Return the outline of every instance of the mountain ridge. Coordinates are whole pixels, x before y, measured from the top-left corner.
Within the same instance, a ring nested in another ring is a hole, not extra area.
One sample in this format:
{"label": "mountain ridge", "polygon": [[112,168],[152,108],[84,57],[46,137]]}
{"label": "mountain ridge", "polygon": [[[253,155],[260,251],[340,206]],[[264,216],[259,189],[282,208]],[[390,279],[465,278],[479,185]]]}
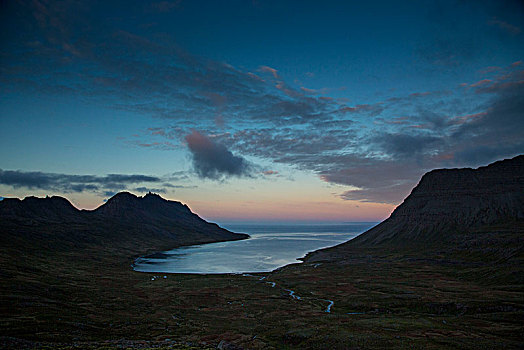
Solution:
{"label": "mountain ridge", "polygon": [[108,240],[122,242],[126,240],[144,245],[147,240],[160,241],[173,246],[197,244],[249,238],[244,234],[236,234],[204,220],[190,210],[188,206],[177,201],[167,200],[156,194],[149,193],[142,197],[126,192],[122,192],[113,196],[105,203],[93,210],[78,210],[65,198],[57,196],[41,198],[30,196],[23,199],[7,198],[0,202],[0,227],[3,240],[10,244],[15,241],[21,244],[41,243],[48,247],[50,242],[52,246],[73,245],[105,244]]}
{"label": "mountain ridge", "polygon": [[510,159],[506,159],[475,169],[468,168],[458,169],[437,169],[424,174],[419,183],[386,220],[351,240],[337,246],[320,250],[310,253],[305,257],[306,262],[323,259],[338,251],[368,247],[413,247],[417,245],[423,247],[434,246],[452,242],[460,242],[460,234],[473,231],[486,226],[501,224],[507,222],[521,225],[524,221],[524,154]]}

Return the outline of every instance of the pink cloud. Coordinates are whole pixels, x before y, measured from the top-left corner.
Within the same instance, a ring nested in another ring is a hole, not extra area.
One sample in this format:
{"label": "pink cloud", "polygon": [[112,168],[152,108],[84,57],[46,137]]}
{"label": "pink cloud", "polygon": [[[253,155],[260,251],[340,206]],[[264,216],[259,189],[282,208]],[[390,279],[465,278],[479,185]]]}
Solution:
{"label": "pink cloud", "polygon": [[299,97],[303,96],[303,94],[297,91],[290,88],[282,81],[277,81],[276,85],[275,86],[277,89],[281,91],[287,95],[291,97]]}
{"label": "pink cloud", "polygon": [[359,104],[353,107],[349,107],[347,106],[340,109],[341,112],[348,112],[353,113],[365,111],[372,111],[378,107],[375,105],[363,104]]}
{"label": "pink cloud", "polygon": [[253,73],[249,72],[248,71],[247,75],[254,79],[256,79],[256,80],[264,82],[265,80],[260,77],[257,75]]}
{"label": "pink cloud", "polygon": [[148,131],[150,131],[152,136],[153,135],[166,136],[165,130],[160,128],[148,128]]}
{"label": "pink cloud", "polygon": [[260,66],[259,69],[259,71],[272,74],[275,79],[279,79],[278,71],[275,69],[268,66]]}
{"label": "pink cloud", "polygon": [[388,124],[406,124],[409,119],[409,117],[405,116],[403,117],[396,117],[391,120],[386,120],[385,122]]}
{"label": "pink cloud", "polygon": [[300,87],[300,89],[306,93],[311,94],[318,94],[319,92],[318,90],[306,88],[304,87]]}
{"label": "pink cloud", "polygon": [[489,66],[484,68],[479,71],[481,74],[485,74],[501,70],[501,67],[495,66]]}
{"label": "pink cloud", "polygon": [[492,82],[492,80],[488,79],[484,79],[482,80],[481,80],[477,82],[470,85],[470,87],[477,87],[482,86],[488,84]]}
{"label": "pink cloud", "polygon": [[409,126],[412,128],[419,129],[429,129],[431,128],[430,125],[426,124],[415,124],[417,125],[413,125]]}
{"label": "pink cloud", "polygon": [[457,116],[451,119],[450,122],[451,124],[456,125],[461,125],[475,119],[485,116],[488,113],[486,112],[481,112],[479,113],[472,114],[461,116]]}
{"label": "pink cloud", "polygon": [[415,92],[417,93],[412,93],[408,96],[413,97],[419,97],[426,96],[431,94],[431,92]]}

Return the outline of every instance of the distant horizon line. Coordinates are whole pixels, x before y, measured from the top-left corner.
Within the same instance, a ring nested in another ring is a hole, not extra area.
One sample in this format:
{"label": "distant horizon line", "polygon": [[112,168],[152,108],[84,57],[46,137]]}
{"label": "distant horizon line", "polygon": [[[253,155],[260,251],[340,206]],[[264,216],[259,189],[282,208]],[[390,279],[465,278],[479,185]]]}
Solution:
{"label": "distant horizon line", "polygon": [[315,225],[350,224],[375,224],[380,222],[384,220],[356,220],[352,221],[346,220],[300,220],[292,219],[288,220],[284,219],[279,220],[265,219],[255,219],[251,220],[241,219],[236,219],[218,220],[205,218],[206,221],[216,223],[220,225],[233,224],[275,224],[298,225]]}
{"label": "distant horizon line", "polygon": [[[159,196],[165,200],[178,202],[188,206],[192,212],[196,214],[203,219],[209,222],[216,223],[220,225],[229,224],[264,224],[309,225],[336,224],[369,223],[371,224],[378,223],[386,219],[389,215],[383,218],[364,218],[352,220],[350,219],[324,219],[320,218],[316,219],[278,218],[242,218],[218,217],[208,216],[198,211],[193,210],[192,206],[187,202],[175,199],[170,199],[163,197],[160,193],[148,192]],[[116,195],[124,192],[129,193],[139,198],[145,197],[148,193],[141,195],[137,195],[132,192],[124,190],[116,193],[112,196],[108,198],[104,198],[101,203],[93,207],[86,207],[80,206],[64,194],[32,194],[24,196],[9,195],[5,196],[0,196],[0,201],[7,199],[16,199],[23,200],[32,197],[42,199],[54,197],[59,197],[65,199],[76,209],[82,211],[92,211],[97,209],[106,203],[110,199]]]}

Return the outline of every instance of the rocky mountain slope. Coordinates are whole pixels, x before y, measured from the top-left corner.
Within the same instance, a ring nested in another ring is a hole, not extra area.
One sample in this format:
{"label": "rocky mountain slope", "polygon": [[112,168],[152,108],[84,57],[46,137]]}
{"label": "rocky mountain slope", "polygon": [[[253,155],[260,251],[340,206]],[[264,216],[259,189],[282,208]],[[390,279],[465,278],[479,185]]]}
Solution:
{"label": "rocky mountain slope", "polygon": [[307,258],[311,260],[325,258],[327,253],[331,254],[348,248],[377,247],[443,246],[461,242],[461,236],[495,225],[512,225],[516,228],[524,226],[524,154],[511,159],[504,160],[476,169],[444,169],[434,170],[424,175],[419,183],[401,205],[397,207],[388,219],[354,239],[341,245],[309,254]]}
{"label": "rocky mountain slope", "polygon": [[55,196],[44,198],[28,197],[22,200],[14,198],[7,198],[0,202],[0,240],[7,245],[25,245],[58,249],[98,244],[115,244],[124,243],[128,245],[133,242],[145,246],[149,240],[172,246],[241,239],[248,238],[243,234],[236,234],[205,221],[180,202],[165,200],[158,195],[149,193],[143,197],[138,197],[130,193],[123,192],[117,194],[101,206],[92,211],[75,209],[65,198]]}

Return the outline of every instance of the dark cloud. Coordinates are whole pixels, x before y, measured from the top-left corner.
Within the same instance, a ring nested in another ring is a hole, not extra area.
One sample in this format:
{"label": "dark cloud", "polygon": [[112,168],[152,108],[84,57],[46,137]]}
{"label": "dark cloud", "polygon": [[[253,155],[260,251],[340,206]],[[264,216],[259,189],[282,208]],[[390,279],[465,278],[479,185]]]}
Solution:
{"label": "dark cloud", "polygon": [[374,138],[373,142],[380,147],[385,154],[387,154],[393,158],[409,158],[427,153],[429,151],[436,151],[442,142],[441,138],[435,136],[403,134],[399,133],[395,134],[386,133]]}
{"label": "dark cloud", "polygon": [[362,189],[346,191],[339,195],[340,198],[346,200],[354,200],[364,202],[382,203],[391,204],[397,204],[401,203],[403,199],[407,197],[416,183],[416,179],[412,179],[411,181],[404,183],[399,183],[394,185],[386,186],[375,185],[374,187]]}
{"label": "dark cloud", "polygon": [[500,91],[490,102],[484,112],[460,125],[450,137],[454,143],[454,158],[457,162],[474,163],[490,162],[500,158],[514,156],[524,152],[524,100],[524,86],[520,86],[510,91],[506,90]]}
{"label": "dark cloud", "polygon": [[165,194],[166,192],[166,190],[162,188],[151,188],[143,187],[140,187],[133,189],[137,192],[144,193],[150,192],[155,193],[161,193]]}
{"label": "dark cloud", "polygon": [[428,11],[426,15],[428,25],[427,30],[421,33],[421,37],[419,45],[416,51],[419,56],[424,60],[437,66],[460,66],[467,62],[473,61],[485,54],[485,48],[484,41],[486,37],[492,35],[492,27],[486,23],[481,21],[464,21],[463,16],[464,13],[469,13],[478,18],[483,13],[491,13],[495,10],[493,5],[485,1],[470,2],[464,1],[447,1],[445,2],[435,2],[428,6]]}
{"label": "dark cloud", "polygon": [[355,189],[345,191],[339,197],[346,200],[356,200],[366,202],[388,203],[397,204],[402,201],[416,184],[422,174],[428,169],[432,168],[430,164],[417,164],[417,162],[409,160],[397,161],[372,158],[367,158],[356,155],[347,155],[332,158],[330,161],[332,165],[326,164],[327,169],[319,172],[321,179],[327,182],[356,187]]}
{"label": "dark cloud", "polygon": [[151,4],[151,7],[154,11],[162,13],[166,13],[171,11],[179,7],[182,1],[183,0],[179,0],[175,1],[165,1],[155,2]]}
{"label": "dark cloud", "polygon": [[234,155],[223,145],[215,142],[208,137],[194,130],[193,132],[185,137],[187,144],[192,156],[193,164],[194,169],[198,175],[203,178],[218,179],[231,175],[236,176],[250,176],[252,172],[252,167],[244,158]]}
{"label": "dark cloud", "polygon": [[285,128],[276,130],[274,129],[266,128],[264,129],[249,129],[243,130],[231,135],[224,135],[223,137],[225,142],[239,150],[244,154],[248,154],[264,158],[270,158],[278,162],[287,162],[286,157],[291,157],[305,155],[313,157],[321,157],[327,153],[337,151],[351,145],[356,137],[354,129],[329,129],[329,131],[321,128],[313,129],[303,129]]}
{"label": "dark cloud", "polygon": [[72,192],[93,192],[102,193],[107,196],[114,193],[128,188],[128,185],[143,183],[160,183],[164,180],[158,177],[143,175],[110,174],[105,176],[85,175],[73,175],[52,173],[36,172],[13,171],[0,169],[0,184],[17,188],[37,189],[63,192],[67,193]]}

